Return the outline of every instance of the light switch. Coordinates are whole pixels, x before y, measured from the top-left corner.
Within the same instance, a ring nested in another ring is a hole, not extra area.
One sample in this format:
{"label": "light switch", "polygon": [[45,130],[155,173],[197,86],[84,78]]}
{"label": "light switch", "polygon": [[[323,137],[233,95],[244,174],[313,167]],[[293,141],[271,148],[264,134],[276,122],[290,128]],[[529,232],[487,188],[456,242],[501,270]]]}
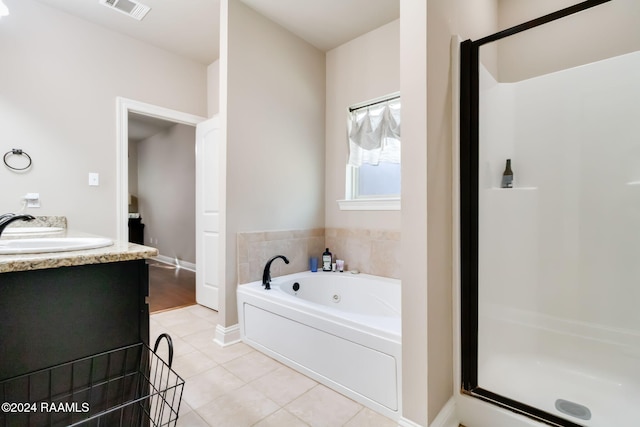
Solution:
{"label": "light switch", "polygon": [[88,182],[89,186],[99,186],[99,174],[97,173],[89,173]]}

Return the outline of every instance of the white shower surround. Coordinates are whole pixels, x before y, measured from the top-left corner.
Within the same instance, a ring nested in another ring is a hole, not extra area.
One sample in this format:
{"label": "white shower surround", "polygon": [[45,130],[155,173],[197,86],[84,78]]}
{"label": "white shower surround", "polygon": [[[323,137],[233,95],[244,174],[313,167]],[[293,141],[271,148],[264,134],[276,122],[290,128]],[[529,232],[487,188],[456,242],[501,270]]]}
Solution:
{"label": "white shower surround", "polygon": [[[613,330],[590,324],[499,306],[483,305],[480,317],[478,377],[482,387],[496,393],[527,404],[586,427],[599,427],[633,425],[640,419],[640,373],[637,368],[637,361],[640,356],[640,334],[630,330]],[[588,420],[568,416],[556,409],[555,404],[558,398],[588,407],[592,418]]]}
{"label": "white shower surround", "polygon": [[[278,277],[271,282],[271,290],[265,290],[260,281],[238,286],[238,307],[241,336],[244,342],[333,389],[392,419],[399,420],[401,415],[401,324],[400,281],[366,274],[307,272]],[[299,284],[298,292],[292,289],[295,283]]]}
{"label": "white shower surround", "polygon": [[[479,223],[480,237],[480,265],[479,386],[570,419],[552,408],[557,397],[589,405],[593,415],[590,421],[571,419],[578,424],[597,427],[639,418],[629,396],[637,400],[640,395],[640,378],[632,367],[640,365],[640,312],[634,308],[640,296],[637,280],[640,275],[640,264],[634,261],[640,251],[640,184],[640,121],[638,115],[640,53],[633,53],[516,83],[498,84],[485,70],[481,70]],[[479,426],[512,425],[513,417],[498,407],[490,409],[465,397],[458,404],[461,422],[475,418]],[[506,158],[512,158],[516,189],[497,189]],[[495,375],[496,362],[513,373],[508,381]],[[548,367],[536,373],[532,367]],[[545,375],[554,381],[539,381]],[[525,394],[517,394],[518,383]],[[612,401],[604,405],[607,395]]]}

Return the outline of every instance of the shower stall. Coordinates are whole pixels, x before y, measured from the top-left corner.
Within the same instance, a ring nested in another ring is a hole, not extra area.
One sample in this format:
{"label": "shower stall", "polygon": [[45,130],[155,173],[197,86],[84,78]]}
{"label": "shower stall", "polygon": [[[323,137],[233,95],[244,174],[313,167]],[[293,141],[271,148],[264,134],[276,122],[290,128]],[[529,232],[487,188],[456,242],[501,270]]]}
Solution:
{"label": "shower stall", "polygon": [[[610,55],[576,65],[527,64],[529,74],[510,70],[509,63],[529,62],[536,40],[548,40],[543,33],[566,27],[565,35],[580,46],[585,36],[574,32],[582,20],[593,19],[610,0],[593,0],[583,2],[476,41],[466,41],[461,44],[460,129],[460,264],[461,298],[461,383],[463,393],[549,425],[603,427],[640,425],[640,50]],[[513,187],[502,189],[501,180],[507,159],[511,160]],[[535,47],[550,52],[567,42]],[[576,52],[554,53],[562,61]],[[599,35],[606,45],[607,33]],[[597,25],[589,30],[598,33]]]}

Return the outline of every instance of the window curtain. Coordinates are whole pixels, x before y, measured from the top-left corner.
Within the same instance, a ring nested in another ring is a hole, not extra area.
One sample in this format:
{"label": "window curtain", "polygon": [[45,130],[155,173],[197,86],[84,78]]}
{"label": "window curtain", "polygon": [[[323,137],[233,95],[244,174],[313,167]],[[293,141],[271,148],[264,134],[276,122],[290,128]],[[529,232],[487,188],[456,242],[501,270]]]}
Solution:
{"label": "window curtain", "polygon": [[364,164],[377,165],[381,162],[400,163],[400,130],[401,126],[400,111],[400,100],[394,100],[373,106],[357,109],[350,112],[348,117],[349,153],[349,164],[353,166],[358,167]]}

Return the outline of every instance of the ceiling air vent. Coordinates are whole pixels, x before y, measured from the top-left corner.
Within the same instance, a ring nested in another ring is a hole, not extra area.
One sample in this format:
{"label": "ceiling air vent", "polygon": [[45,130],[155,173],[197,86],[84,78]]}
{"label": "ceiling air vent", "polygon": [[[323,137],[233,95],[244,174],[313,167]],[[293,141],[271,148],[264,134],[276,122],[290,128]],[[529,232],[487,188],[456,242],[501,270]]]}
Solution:
{"label": "ceiling air vent", "polygon": [[125,14],[138,20],[142,20],[149,11],[150,7],[131,0],[99,0],[100,4],[118,11]]}

